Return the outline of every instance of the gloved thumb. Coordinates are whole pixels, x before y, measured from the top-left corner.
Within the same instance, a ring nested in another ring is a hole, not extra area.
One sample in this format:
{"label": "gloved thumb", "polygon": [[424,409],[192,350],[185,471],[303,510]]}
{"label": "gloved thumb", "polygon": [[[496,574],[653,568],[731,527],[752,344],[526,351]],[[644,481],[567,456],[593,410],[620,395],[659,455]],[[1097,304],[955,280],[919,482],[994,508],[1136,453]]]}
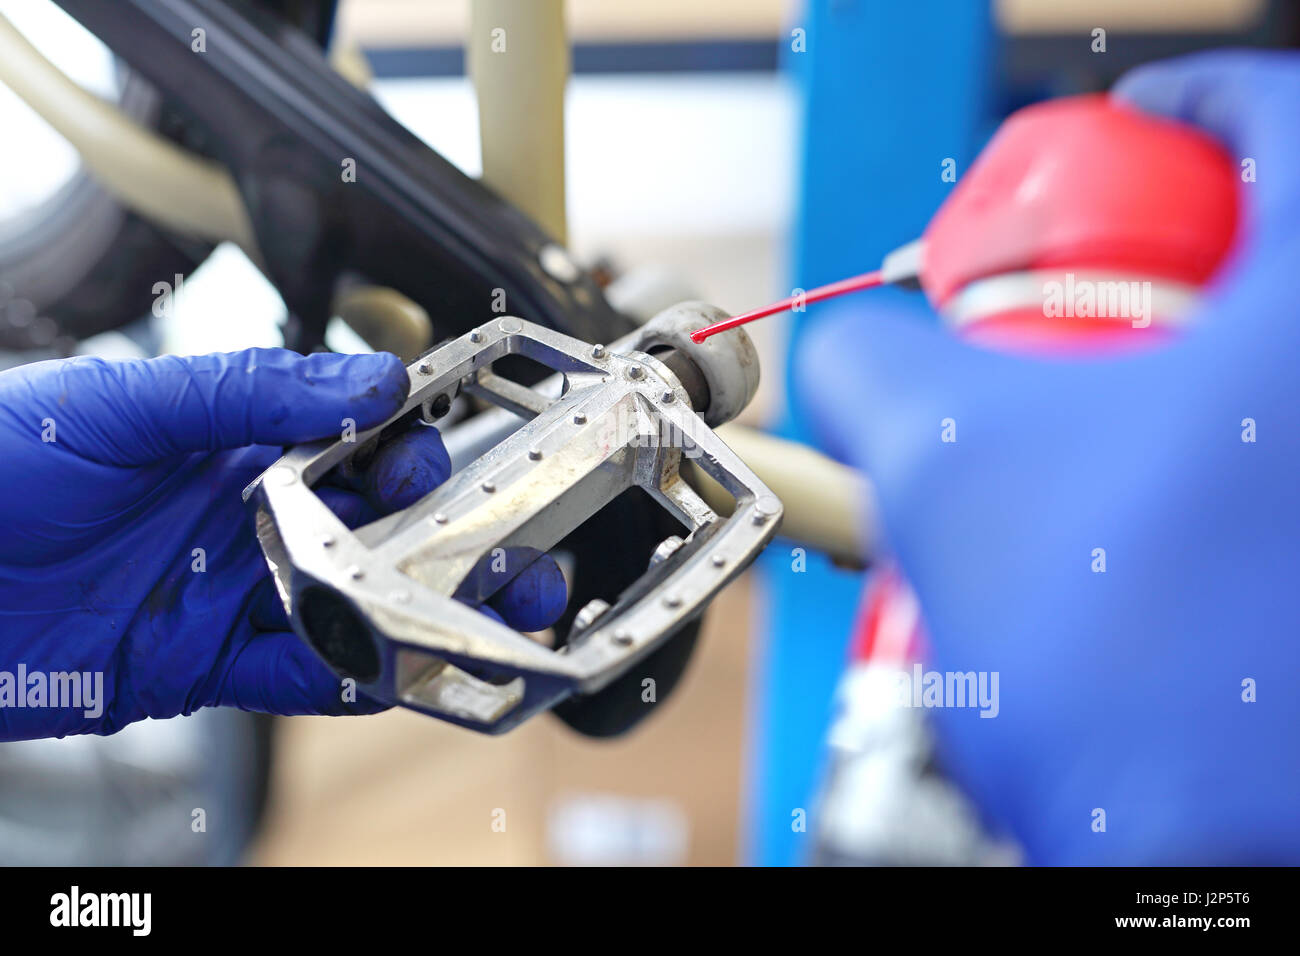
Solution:
{"label": "gloved thumb", "polygon": [[254,349],[190,357],[174,356],[119,362],[80,358],[58,364],[57,406],[50,414],[59,416],[59,440],[77,453],[101,462],[126,466],[140,465],[180,454],[236,448],[251,444],[280,445],[340,435],[346,429],[365,430],[395,414],[407,397],[410,381],[401,361],[389,353],[346,355],[321,353],[304,356],[282,349]]}

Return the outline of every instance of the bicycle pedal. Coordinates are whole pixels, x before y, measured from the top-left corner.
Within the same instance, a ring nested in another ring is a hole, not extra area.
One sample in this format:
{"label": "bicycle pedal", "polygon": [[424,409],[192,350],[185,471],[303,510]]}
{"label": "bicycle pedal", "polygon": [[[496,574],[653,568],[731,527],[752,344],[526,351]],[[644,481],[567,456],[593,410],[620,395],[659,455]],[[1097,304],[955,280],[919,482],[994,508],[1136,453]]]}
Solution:
{"label": "bicycle pedal", "polygon": [[[485,732],[502,732],[573,694],[592,694],[619,677],[705,609],[714,596],[753,561],[777,531],[781,503],[709,427],[734,416],[751,399],[758,380],[757,356],[740,329],[694,346],[688,333],[722,314],[708,305],[687,303],[674,307],[611,346],[593,345],[514,317],[500,317],[433,350],[409,366],[410,395],[397,416],[349,441],[324,441],[295,446],[243,492],[256,503],[256,531],[293,628],[336,673],[370,696]],[[556,651],[474,609],[509,580],[492,566],[511,549],[549,550],[618,495],[638,485],[681,522],[684,531],[660,544],[643,575],[611,601],[592,601],[580,611],[565,646]],[[387,429],[416,415],[435,420],[462,392],[477,396],[528,420],[412,506],[352,531],[326,506],[312,489],[331,469],[345,464]],[[735,498],[734,512],[725,518],[714,512],[679,473],[685,456]],[[558,372],[549,387],[524,385],[498,374],[492,364],[510,356],[523,356]]]}

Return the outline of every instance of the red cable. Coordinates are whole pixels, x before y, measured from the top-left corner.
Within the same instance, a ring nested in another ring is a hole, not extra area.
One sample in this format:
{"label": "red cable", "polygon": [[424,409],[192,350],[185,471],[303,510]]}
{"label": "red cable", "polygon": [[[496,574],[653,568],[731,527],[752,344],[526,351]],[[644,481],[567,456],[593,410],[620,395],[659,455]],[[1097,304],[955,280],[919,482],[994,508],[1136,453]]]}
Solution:
{"label": "red cable", "polygon": [[693,331],[690,336],[697,345],[713,335],[779,312],[787,311],[799,304],[809,304],[856,291],[882,285],[883,281],[880,270],[876,270],[815,288],[797,296],[792,296],[765,307],[729,318],[709,326]]}

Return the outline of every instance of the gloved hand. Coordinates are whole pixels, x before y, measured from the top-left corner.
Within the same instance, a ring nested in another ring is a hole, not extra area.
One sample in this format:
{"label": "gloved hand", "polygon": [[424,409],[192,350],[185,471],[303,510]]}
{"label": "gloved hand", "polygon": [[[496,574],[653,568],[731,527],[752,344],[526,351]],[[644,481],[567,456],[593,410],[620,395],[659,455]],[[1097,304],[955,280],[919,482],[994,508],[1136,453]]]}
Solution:
{"label": "gloved hand", "polygon": [[[1141,354],[1105,359],[1039,361],[984,352],[956,340],[932,318],[863,298],[813,327],[796,361],[796,387],[830,449],[869,472],[877,485],[885,533],[923,607],[937,671],[998,671],[1001,711],[987,720],[975,709],[933,709],[942,760],[994,824],[1015,834],[1035,864],[1300,863],[1300,698],[1294,682],[1300,673],[1300,495],[1300,403],[1295,382],[1300,339],[1294,282],[1300,259],[1300,58],[1290,54],[1224,52],[1153,65],[1127,76],[1116,92],[1141,108],[1198,124],[1220,139],[1234,157],[1254,159],[1258,181],[1242,183],[1246,215],[1238,247],[1180,341]],[[941,419],[955,420],[956,442],[941,442]],[[1105,548],[1105,572],[1094,572],[1096,548]]]}
{"label": "gloved hand", "polygon": [[[250,350],[238,353],[119,362],[85,358],[39,363],[0,373],[0,674],[0,741],[115,730],[144,717],[163,718],[221,705],[281,714],[372,713],[383,705],[363,697],[350,703],[338,680],[288,628],[240,491],[283,453],[279,445],[341,435],[351,419],[358,433],[392,416],[407,396],[408,375],[394,355],[297,355],[283,350]],[[419,425],[382,445],[366,468],[318,490],[325,502],[351,527],[412,503],[449,476],[450,461],[435,428]],[[539,558],[498,593],[491,606],[510,624],[526,631],[547,627],[564,609],[564,581],[551,558]],[[72,686],[56,675],[90,675],[77,689],[99,699],[65,707]],[[102,674],[102,694],[94,693],[95,674]]]}

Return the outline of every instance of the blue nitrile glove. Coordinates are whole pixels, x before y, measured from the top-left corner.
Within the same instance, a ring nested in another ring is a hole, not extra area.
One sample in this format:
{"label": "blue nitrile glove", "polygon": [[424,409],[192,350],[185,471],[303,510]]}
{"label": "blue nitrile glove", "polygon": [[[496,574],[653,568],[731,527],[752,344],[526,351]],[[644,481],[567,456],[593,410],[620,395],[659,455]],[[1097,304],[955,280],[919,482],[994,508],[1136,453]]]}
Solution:
{"label": "blue nitrile glove", "polygon": [[[144,717],[164,718],[218,704],[281,714],[374,712],[382,706],[366,698],[349,704],[338,680],[289,629],[240,492],[281,454],[280,444],[341,435],[351,419],[358,432],[394,415],[407,395],[408,375],[394,355],[298,355],[282,350],[251,350],[229,354],[119,362],[87,358],[39,363],[0,373],[0,740],[111,732]],[[449,476],[449,459],[435,428],[419,425],[384,444],[360,475],[336,476],[319,494],[351,526],[412,503]],[[562,612],[565,586],[553,560],[538,560],[494,598],[493,607],[514,626],[535,631]],[[73,699],[66,679],[54,701],[50,674],[88,675],[77,689],[98,699],[82,706],[48,706]],[[102,694],[95,695],[95,674],[102,674]]]}
{"label": "blue nitrile glove", "polygon": [[[1246,214],[1241,243],[1181,341],[1142,354],[1108,359],[1038,361],[983,352],[956,340],[935,322],[863,299],[813,327],[797,358],[796,386],[830,449],[866,470],[876,482],[887,536],[923,606],[937,671],[999,671],[1000,712],[989,720],[973,709],[934,709],[942,759],[991,820],[1016,835],[1034,863],[1300,863],[1300,493],[1299,317],[1295,284],[1300,262],[1300,56],[1226,51],[1145,67],[1126,78],[1117,92],[1142,108],[1198,124],[1222,140],[1234,157],[1254,159],[1258,181],[1242,183]],[[941,420],[955,421],[956,442],[941,442]],[[1105,549],[1105,572],[1094,571],[1098,548]]]}

